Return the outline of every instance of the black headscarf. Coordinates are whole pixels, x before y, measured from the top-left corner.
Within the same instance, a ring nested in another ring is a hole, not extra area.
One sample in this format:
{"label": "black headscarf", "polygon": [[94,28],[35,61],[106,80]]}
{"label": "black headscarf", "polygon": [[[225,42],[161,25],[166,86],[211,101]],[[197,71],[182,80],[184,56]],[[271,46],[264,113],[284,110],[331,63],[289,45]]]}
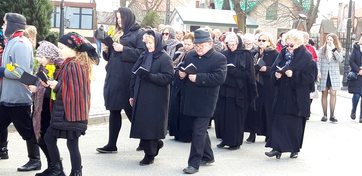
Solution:
{"label": "black headscarf", "polygon": [[149,52],[146,46],[144,47],[146,48],[144,52],[143,52],[138,60],[135,64],[132,71],[134,71],[138,69],[141,66],[148,70],[150,70],[152,63],[153,59],[160,57],[162,54],[163,53],[165,52],[162,46],[162,38],[161,34],[152,30],[149,30],[145,31],[145,34],[151,35],[154,37],[155,41],[155,49],[153,52]]}
{"label": "black headscarf", "polygon": [[[119,14],[120,12],[121,17],[122,29],[125,35],[126,34],[130,31],[130,30],[135,24],[136,23],[136,19],[134,14],[130,9],[125,7],[122,7],[118,9]],[[115,25],[118,26],[118,24]],[[117,19],[116,22],[117,24]]]}

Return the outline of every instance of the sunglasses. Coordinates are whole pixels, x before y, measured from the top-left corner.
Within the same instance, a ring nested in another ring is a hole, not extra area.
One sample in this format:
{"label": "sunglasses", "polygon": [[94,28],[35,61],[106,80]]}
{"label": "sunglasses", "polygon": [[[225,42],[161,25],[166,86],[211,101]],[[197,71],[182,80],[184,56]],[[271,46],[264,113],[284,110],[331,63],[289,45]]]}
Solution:
{"label": "sunglasses", "polygon": [[265,40],[259,39],[258,42],[266,42],[268,40]]}
{"label": "sunglasses", "polygon": [[285,47],[289,48],[287,47],[291,48],[294,48],[294,44],[288,44],[290,45],[286,44]]}
{"label": "sunglasses", "polygon": [[162,33],[162,35],[169,35],[169,33]]}

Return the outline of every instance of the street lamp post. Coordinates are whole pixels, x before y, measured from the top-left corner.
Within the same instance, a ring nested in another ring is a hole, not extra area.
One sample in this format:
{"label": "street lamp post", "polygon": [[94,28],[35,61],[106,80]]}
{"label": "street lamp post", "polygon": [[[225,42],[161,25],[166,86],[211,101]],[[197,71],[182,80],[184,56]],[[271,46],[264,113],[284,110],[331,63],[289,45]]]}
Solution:
{"label": "street lamp post", "polygon": [[60,28],[59,37],[63,36],[64,34],[64,0],[61,0],[60,7]]}
{"label": "street lamp post", "polygon": [[351,46],[351,38],[352,20],[351,18],[352,14],[352,0],[350,0],[349,3],[349,8],[348,15],[347,26],[346,43],[346,47],[345,45],[346,50],[344,64],[344,71],[342,84],[344,89],[346,89],[347,85],[347,76],[350,69],[349,66],[349,61]]}

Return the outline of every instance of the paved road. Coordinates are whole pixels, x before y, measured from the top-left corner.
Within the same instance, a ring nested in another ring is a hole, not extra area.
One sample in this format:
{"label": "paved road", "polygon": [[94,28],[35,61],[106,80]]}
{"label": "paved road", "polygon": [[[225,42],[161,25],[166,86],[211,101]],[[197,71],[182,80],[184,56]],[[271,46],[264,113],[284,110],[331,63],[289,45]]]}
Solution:
{"label": "paved road", "polygon": [[[303,176],[307,175],[318,176],[322,175],[335,176],[343,175],[348,176],[360,175],[361,162],[362,154],[361,150],[362,144],[362,125],[349,119],[350,108],[351,102],[349,94],[340,91],[337,102],[336,116],[340,123],[334,124],[319,121],[322,115],[319,99],[313,103],[311,120],[307,122],[304,144],[298,159],[290,159],[288,154],[284,154],[280,160],[273,158],[267,158],[263,152],[270,150],[264,147],[264,137],[258,137],[256,144],[243,144],[240,150],[232,151],[215,148],[220,141],[215,138],[214,127],[209,130],[216,161],[213,165],[202,167],[197,175],[213,176],[228,175],[259,176]],[[118,153],[114,154],[99,154],[94,150],[106,143],[108,127],[106,123],[101,123],[90,125],[86,135],[80,138],[80,145],[84,168],[83,175],[88,176],[96,176],[100,175],[115,176],[141,176],[145,175],[166,176],[182,175],[182,170],[187,164],[187,159],[189,152],[190,144],[177,142],[168,136],[164,141],[165,147],[160,152],[153,165],[147,166],[139,166],[138,163],[143,157],[143,152],[134,151],[138,144],[138,140],[129,138],[130,123],[124,118],[123,125],[118,143]],[[24,173],[16,172],[17,167],[27,161],[25,143],[16,132],[9,133],[9,148],[10,160],[0,160],[0,176],[26,176],[33,175],[37,172],[30,172]],[[58,144],[60,149],[66,174],[70,174],[70,167],[69,154],[64,140],[59,140]],[[45,165],[45,159],[42,155],[42,159]]]}

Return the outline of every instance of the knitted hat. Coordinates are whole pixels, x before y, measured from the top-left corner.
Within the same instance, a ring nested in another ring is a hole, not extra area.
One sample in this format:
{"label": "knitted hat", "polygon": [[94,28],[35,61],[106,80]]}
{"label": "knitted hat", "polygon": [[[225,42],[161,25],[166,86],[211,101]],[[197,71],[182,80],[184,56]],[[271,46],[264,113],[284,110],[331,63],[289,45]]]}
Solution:
{"label": "knitted hat", "polygon": [[8,37],[9,37],[16,32],[19,31],[25,30],[26,24],[26,19],[23,15],[16,13],[6,13],[4,19],[5,19],[7,23],[5,31],[5,36]]}
{"label": "knitted hat", "polygon": [[202,43],[209,42],[213,41],[210,34],[208,30],[204,28],[200,28],[196,30],[195,29],[194,34],[195,38],[194,43],[197,44]]}
{"label": "knitted hat", "polygon": [[44,57],[49,59],[54,63],[60,62],[58,61],[62,59],[59,56],[58,47],[53,44],[47,41],[43,41],[39,42],[39,45],[37,49],[36,56],[39,57]]}
{"label": "knitted hat", "polygon": [[79,34],[75,32],[69,32],[61,37],[59,40],[59,42],[74,50],[78,52],[87,52],[88,56],[98,64],[99,62],[99,57],[95,49],[89,41]]}

